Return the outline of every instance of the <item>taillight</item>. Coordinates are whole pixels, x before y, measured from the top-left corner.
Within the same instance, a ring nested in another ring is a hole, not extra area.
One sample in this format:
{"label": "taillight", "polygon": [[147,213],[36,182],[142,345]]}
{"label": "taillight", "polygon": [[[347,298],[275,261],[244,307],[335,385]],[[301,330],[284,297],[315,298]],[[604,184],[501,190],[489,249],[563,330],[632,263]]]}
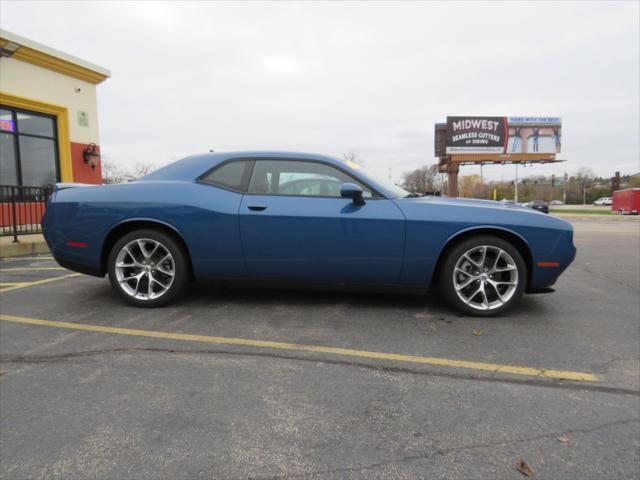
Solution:
{"label": "taillight", "polygon": [[66,245],[72,247],[78,247],[82,248],[87,247],[89,246],[87,242],[74,241],[70,240],[66,242]]}

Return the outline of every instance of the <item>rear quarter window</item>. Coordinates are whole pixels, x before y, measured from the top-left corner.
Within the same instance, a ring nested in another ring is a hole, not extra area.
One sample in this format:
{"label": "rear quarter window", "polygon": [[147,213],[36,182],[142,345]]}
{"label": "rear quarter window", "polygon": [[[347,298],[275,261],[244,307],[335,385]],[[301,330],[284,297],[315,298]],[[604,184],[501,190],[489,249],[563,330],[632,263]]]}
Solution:
{"label": "rear quarter window", "polygon": [[224,163],[202,176],[199,180],[200,183],[206,184],[241,193],[246,192],[253,164],[253,160],[233,160]]}

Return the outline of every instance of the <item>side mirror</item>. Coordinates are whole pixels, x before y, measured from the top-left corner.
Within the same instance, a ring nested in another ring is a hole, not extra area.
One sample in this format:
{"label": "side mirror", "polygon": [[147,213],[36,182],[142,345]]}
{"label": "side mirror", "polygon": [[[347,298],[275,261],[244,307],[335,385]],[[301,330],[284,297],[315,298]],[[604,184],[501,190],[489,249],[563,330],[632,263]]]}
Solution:
{"label": "side mirror", "polygon": [[353,204],[357,206],[361,206],[366,203],[363,197],[363,191],[361,187],[355,184],[351,183],[343,183],[340,190],[341,197],[350,198],[353,200]]}

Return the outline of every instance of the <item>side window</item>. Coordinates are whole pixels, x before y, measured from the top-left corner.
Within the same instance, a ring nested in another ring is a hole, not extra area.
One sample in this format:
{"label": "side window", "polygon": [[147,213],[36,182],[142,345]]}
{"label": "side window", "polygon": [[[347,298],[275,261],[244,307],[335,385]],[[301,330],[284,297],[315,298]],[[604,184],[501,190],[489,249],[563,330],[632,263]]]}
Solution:
{"label": "side window", "polygon": [[251,172],[251,168],[253,164],[253,160],[234,160],[223,164],[199,179],[199,182],[243,193],[246,191],[247,186]]}
{"label": "side window", "polygon": [[275,160],[257,160],[249,186],[248,193],[270,195],[318,196],[323,197],[340,197],[340,188],[343,183],[355,183],[362,186],[365,198],[372,198],[372,192],[349,175],[333,167],[321,163],[301,161]]}

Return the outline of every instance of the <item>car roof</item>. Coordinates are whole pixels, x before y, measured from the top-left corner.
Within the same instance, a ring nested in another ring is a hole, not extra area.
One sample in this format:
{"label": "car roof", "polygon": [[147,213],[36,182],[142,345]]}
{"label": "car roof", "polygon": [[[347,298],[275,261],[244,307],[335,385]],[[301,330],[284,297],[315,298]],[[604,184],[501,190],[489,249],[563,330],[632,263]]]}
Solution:
{"label": "car roof", "polygon": [[352,168],[349,164],[329,156],[303,152],[279,151],[231,151],[227,152],[214,152],[190,156],[165,166],[138,180],[142,182],[151,181],[178,181],[193,182],[204,173],[225,161],[235,159],[261,159],[270,158],[318,161],[334,165],[359,179],[384,196],[392,198],[394,194],[388,188],[371,178],[364,172]]}
{"label": "car roof", "polygon": [[246,158],[286,158],[306,160],[318,160],[344,167],[345,164],[334,158],[322,155],[300,152],[276,151],[233,151],[229,152],[216,152],[194,155],[184,158],[159,169],[144,177],[139,181],[193,181],[207,171],[226,160]]}

